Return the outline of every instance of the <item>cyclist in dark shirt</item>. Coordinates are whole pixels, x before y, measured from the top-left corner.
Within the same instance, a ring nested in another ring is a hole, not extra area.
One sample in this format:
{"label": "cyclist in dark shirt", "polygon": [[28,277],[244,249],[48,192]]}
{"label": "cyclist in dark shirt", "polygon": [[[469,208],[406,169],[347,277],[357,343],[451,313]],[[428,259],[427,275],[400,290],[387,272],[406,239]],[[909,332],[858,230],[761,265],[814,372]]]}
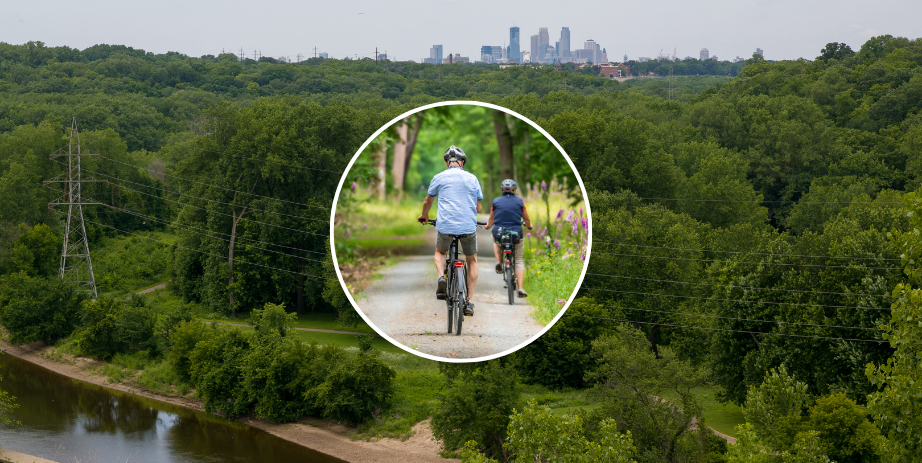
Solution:
{"label": "cyclist in dark shirt", "polygon": [[503,230],[516,232],[518,236],[515,251],[516,255],[515,264],[515,272],[518,283],[518,296],[525,298],[527,294],[524,289],[524,275],[525,271],[524,260],[524,246],[522,220],[529,229],[533,227],[522,199],[515,196],[516,184],[512,179],[506,179],[501,184],[502,196],[495,198],[492,203],[490,216],[484,228],[489,229],[495,225],[493,232],[494,241],[493,250],[497,262],[496,267],[497,273],[502,273],[502,251],[499,243],[501,239]]}

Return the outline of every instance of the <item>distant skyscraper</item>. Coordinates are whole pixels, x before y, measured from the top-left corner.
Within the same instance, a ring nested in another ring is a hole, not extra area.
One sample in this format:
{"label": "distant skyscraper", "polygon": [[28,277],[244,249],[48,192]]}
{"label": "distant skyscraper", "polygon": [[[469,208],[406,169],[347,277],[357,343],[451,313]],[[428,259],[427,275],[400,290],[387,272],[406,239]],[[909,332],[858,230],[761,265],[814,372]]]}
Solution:
{"label": "distant skyscraper", "polygon": [[764,59],[764,54],[762,49],[760,48],[756,48],[756,50],[754,54],[757,54],[763,57]]}
{"label": "distant skyscraper", "polygon": [[494,61],[498,61],[502,59],[503,57],[503,47],[501,46],[492,46],[492,55],[494,59]]}
{"label": "distant skyscraper", "polygon": [[626,63],[628,60],[628,55],[625,53],[623,61],[624,62]]}
{"label": "distant skyscraper", "polygon": [[558,51],[558,56],[562,58],[569,58],[571,49],[570,40],[570,32],[569,27],[562,27],[561,34],[559,42]]}
{"label": "distant skyscraper", "polygon": [[609,63],[608,56],[607,58],[607,53],[606,49],[603,48],[601,54],[600,63],[605,63],[605,64]]}
{"label": "distant skyscraper", "polygon": [[480,56],[490,55],[491,56],[493,55],[492,48],[494,47],[490,46],[482,46],[481,49]]}
{"label": "distant skyscraper", "polygon": [[533,35],[530,38],[531,42],[530,52],[531,62],[539,62],[539,35]]}
{"label": "distant skyscraper", "polygon": [[507,55],[507,60],[513,60],[516,62],[521,62],[520,38],[519,27],[510,27],[510,40]]}
{"label": "distant skyscraper", "polygon": [[442,63],[443,57],[443,45],[433,45],[430,49],[430,59],[436,64]]}
{"label": "distant skyscraper", "polygon": [[584,49],[587,50],[586,56],[589,62],[594,63],[599,63],[601,58],[601,51],[598,44],[594,40],[590,39],[584,42]]}
{"label": "distant skyscraper", "polygon": [[[539,53],[541,50],[541,46],[544,45],[546,51],[546,47],[550,46],[549,35],[548,28],[544,27],[539,28],[539,43],[538,41]],[[541,62],[545,62],[545,53],[540,53],[538,61]]]}
{"label": "distant skyscraper", "polygon": [[700,57],[698,58],[702,61],[707,60],[709,57],[709,52],[707,48],[702,48],[700,52]]}

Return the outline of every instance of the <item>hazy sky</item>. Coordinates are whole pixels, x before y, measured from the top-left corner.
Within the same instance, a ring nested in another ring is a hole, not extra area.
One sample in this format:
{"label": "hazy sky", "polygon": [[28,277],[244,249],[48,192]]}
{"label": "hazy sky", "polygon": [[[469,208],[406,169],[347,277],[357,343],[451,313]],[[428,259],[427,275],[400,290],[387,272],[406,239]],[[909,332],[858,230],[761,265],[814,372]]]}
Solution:
{"label": "hazy sky", "polygon": [[122,44],[158,53],[176,51],[193,56],[243,50],[251,58],[257,49],[263,56],[296,58],[297,53],[312,56],[315,47],[333,57],[372,56],[376,47],[393,59],[421,61],[434,43],[444,45],[444,52],[479,59],[481,45],[502,45],[508,42],[510,25],[520,26],[523,50],[530,48],[530,36],[538,33],[538,27],[549,27],[551,43],[559,39],[561,26],[570,27],[572,49],[581,48],[584,41],[592,38],[608,51],[610,60],[620,60],[626,52],[631,59],[663,53],[697,57],[702,47],[722,59],[749,58],[758,46],[769,60],[815,58],[827,42],[845,42],[856,50],[871,36],[886,34],[914,39],[922,36],[922,0],[887,0],[877,1],[747,0],[695,2],[672,0],[616,2],[590,2],[555,0],[537,0],[516,3],[491,0],[413,0],[382,2],[338,0],[320,2],[165,0],[142,3],[122,0],[57,0],[21,1],[7,0],[0,11],[0,42],[19,44],[32,40],[55,46],[65,45],[83,49],[98,43]]}

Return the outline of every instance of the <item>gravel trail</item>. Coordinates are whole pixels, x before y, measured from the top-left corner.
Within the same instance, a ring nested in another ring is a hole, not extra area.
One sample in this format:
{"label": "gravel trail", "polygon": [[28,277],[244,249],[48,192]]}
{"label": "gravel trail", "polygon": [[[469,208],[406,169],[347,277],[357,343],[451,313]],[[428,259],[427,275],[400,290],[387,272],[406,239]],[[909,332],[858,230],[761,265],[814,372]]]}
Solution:
{"label": "gravel trail", "polygon": [[495,273],[490,232],[478,229],[478,266],[480,275],[472,301],[475,305],[475,315],[464,319],[462,335],[447,334],[447,310],[445,302],[435,298],[437,276],[432,255],[412,256],[381,273],[383,277],[367,288],[363,299],[356,302],[376,327],[403,345],[419,352],[450,359],[477,358],[502,352],[525,342],[540,332],[544,327],[535,321],[530,313],[533,309],[526,299],[516,298],[515,305],[510,305],[502,276]]}

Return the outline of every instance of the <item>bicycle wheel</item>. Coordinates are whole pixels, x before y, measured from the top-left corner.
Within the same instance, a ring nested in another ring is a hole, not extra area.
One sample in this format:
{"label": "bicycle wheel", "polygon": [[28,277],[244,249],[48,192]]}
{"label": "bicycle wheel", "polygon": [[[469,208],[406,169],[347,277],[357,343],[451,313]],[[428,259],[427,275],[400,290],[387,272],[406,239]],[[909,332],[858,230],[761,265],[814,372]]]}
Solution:
{"label": "bicycle wheel", "polygon": [[446,295],[447,317],[447,333],[452,334],[454,315],[453,311],[454,307],[453,299],[455,282],[454,284],[453,274],[452,276],[449,272],[449,278],[451,278],[446,288]]}
{"label": "bicycle wheel", "polygon": [[514,271],[514,267],[511,262],[505,265],[505,277],[507,285],[508,297],[509,303],[510,305],[514,304],[514,300],[516,287],[515,280]]}
{"label": "bicycle wheel", "polygon": [[467,304],[466,291],[466,281],[464,273],[464,267],[456,268],[457,269],[455,277],[456,285],[454,310],[455,312],[455,335],[461,335],[462,327],[464,316],[464,310]]}

